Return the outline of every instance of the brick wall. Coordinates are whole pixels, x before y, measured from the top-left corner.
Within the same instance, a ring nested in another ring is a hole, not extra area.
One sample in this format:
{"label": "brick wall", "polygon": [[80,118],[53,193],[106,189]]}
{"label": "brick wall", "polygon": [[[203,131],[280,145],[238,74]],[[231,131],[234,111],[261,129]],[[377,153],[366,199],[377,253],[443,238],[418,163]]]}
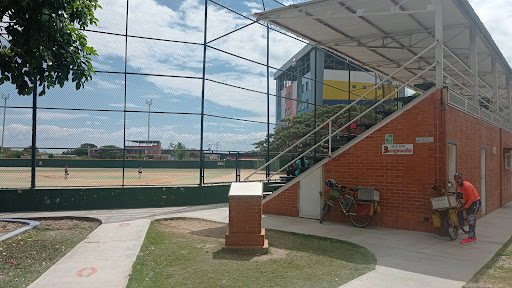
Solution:
{"label": "brick wall", "polygon": [[296,183],[290,187],[286,190],[276,195],[268,201],[263,205],[263,213],[281,215],[295,217],[299,217],[298,205],[299,207],[298,198],[298,188],[300,184]]}
{"label": "brick wall", "polygon": [[512,135],[496,126],[480,120],[454,108],[449,107],[447,111],[447,119],[449,124],[447,127],[447,135],[449,140],[456,141],[457,145],[457,165],[458,171],[464,175],[465,179],[472,183],[480,195],[482,190],[481,180],[481,148],[486,148],[486,203],[487,213],[491,212],[512,200],[510,181],[511,176],[510,171],[505,169],[503,148],[512,148]]}
{"label": "brick wall", "polygon": [[[432,225],[424,221],[429,221],[431,214],[431,207],[430,198],[432,194],[431,186],[440,183],[440,171],[435,164],[435,157],[444,157],[446,146],[438,143],[442,129],[435,121],[440,121],[441,114],[440,103],[441,93],[438,91],[429,96],[382,127],[324,165],[324,179],[332,178],[340,184],[350,186],[373,186],[381,191],[381,213],[373,220],[371,225],[375,225],[392,228],[425,231],[432,231]],[[293,203],[294,212],[292,216],[298,216],[298,206],[297,197],[298,185],[296,184],[264,204],[263,212],[284,215],[278,207],[286,204],[285,199],[292,201],[287,204]],[[382,155],[385,134],[393,134],[395,144],[414,144],[414,155]],[[347,222],[346,218],[340,214],[340,208],[336,206],[326,217],[326,221],[334,221]],[[434,137],[436,142],[416,144],[416,137]]]}
{"label": "brick wall", "polygon": [[264,230],[261,226],[262,212],[261,196],[229,196],[229,216],[228,233],[225,237],[225,247],[264,247],[266,243]]}
{"label": "brick wall", "polygon": [[[502,174],[501,183],[502,181],[501,189],[502,187],[501,194],[501,206],[511,201],[512,201],[512,173],[511,169],[505,169],[504,159],[502,156],[501,161],[501,168]],[[502,144],[502,153],[509,153],[512,148],[512,134],[502,130],[501,136]]]}

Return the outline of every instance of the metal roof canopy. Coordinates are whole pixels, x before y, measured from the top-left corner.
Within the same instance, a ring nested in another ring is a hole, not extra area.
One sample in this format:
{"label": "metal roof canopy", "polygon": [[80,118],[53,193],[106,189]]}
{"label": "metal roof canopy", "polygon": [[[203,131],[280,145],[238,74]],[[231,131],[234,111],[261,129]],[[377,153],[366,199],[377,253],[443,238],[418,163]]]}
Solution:
{"label": "metal roof canopy", "polygon": [[452,91],[480,105],[485,105],[508,119],[512,113],[510,81],[512,70],[501,52],[467,0],[314,0],[254,14],[258,20],[262,20],[308,40],[313,44],[331,51],[414,89],[412,85],[425,82],[435,82],[438,87],[449,86]]}

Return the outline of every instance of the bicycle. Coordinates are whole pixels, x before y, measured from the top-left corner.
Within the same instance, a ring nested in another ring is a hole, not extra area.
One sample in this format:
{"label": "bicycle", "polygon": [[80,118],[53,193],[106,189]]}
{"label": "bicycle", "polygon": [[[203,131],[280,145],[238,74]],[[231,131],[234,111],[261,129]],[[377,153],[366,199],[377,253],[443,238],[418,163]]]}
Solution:
{"label": "bicycle", "polygon": [[[459,209],[457,209],[458,222],[460,230],[465,234],[469,234],[469,227],[467,219],[467,214],[462,211]],[[463,192],[449,191],[448,194],[451,195],[455,195],[457,204],[457,208],[463,205],[465,203],[462,203],[463,197]]]}
{"label": "bicycle", "polygon": [[333,179],[329,179],[325,181],[325,185],[331,189],[330,193],[329,198],[325,200],[324,205],[322,209],[320,220],[319,222],[322,223],[324,218],[330,211],[336,202],[340,205],[343,214],[350,219],[350,221],[354,226],[362,228],[367,226],[372,220],[372,215],[370,215],[370,211],[367,215],[362,215],[361,213],[357,213],[358,205],[370,205],[369,209],[373,209],[372,203],[364,202],[360,202],[356,201],[354,197],[347,194],[350,192],[353,196],[358,191],[354,188],[349,188],[346,186],[338,185]]}
{"label": "bicycle", "polygon": [[[438,215],[439,219],[439,227],[443,228],[442,231],[445,230],[447,235],[450,240],[456,240],[458,237],[458,233],[459,229],[468,235],[469,231],[467,224],[466,217],[463,216],[463,214],[459,215],[462,211],[455,207],[460,207],[461,204],[462,194],[461,192],[448,192],[448,197],[454,197],[455,199],[454,203],[449,199],[447,199],[448,203],[447,207],[432,209],[435,211],[433,215]],[[445,191],[438,186],[435,186],[431,188],[436,192],[440,192],[441,195],[446,195]],[[443,198],[446,196],[442,196],[438,198]],[[457,215],[453,216],[454,212]],[[455,218],[457,219],[455,222]]]}

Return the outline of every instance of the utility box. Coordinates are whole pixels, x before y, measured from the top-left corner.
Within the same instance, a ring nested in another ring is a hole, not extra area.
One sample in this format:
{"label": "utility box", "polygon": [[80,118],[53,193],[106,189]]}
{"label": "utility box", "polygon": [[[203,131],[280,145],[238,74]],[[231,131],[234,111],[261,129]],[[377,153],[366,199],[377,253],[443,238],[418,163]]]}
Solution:
{"label": "utility box", "polygon": [[432,206],[434,210],[452,208],[457,206],[456,196],[454,195],[448,195],[450,196],[446,196],[431,198]]}
{"label": "utility box", "polygon": [[380,201],[380,191],[377,190],[372,187],[367,187],[363,186],[358,188],[358,200],[369,201]]}

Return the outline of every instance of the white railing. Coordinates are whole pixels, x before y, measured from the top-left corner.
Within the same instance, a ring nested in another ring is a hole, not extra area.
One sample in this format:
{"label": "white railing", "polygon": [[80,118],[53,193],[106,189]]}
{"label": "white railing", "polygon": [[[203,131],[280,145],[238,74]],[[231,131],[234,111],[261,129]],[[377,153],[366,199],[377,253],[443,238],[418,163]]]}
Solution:
{"label": "white railing", "polygon": [[482,120],[494,125],[502,128],[512,133],[512,126],[507,118],[501,117],[496,113],[490,111],[482,107],[463,96],[457,94],[457,93],[450,89],[449,91],[448,100],[449,104]]}
{"label": "white railing", "polygon": [[350,125],[369,112],[393,95],[397,93],[401,89],[405,87],[429,70],[436,66],[435,62],[388,95],[371,107],[366,110],[334,132],[331,132],[331,122],[347,110],[358,103],[361,99],[365,99],[365,97],[390,79],[396,74],[404,69],[409,65],[414,62],[424,54],[436,46],[437,42],[434,42],[428,47],[384,79],[379,84],[375,85],[369,90],[326,121],[318,126],[318,127],[296,142],[285,150],[247,176],[244,180],[249,182],[249,178],[263,169],[285,154],[313,135],[322,128],[328,125],[329,127],[329,136],[321,140],[304,152],[278,170],[268,176],[265,180],[267,181],[293,163],[326,141],[328,141],[329,145],[328,149],[331,150],[331,138],[345,129]]}

